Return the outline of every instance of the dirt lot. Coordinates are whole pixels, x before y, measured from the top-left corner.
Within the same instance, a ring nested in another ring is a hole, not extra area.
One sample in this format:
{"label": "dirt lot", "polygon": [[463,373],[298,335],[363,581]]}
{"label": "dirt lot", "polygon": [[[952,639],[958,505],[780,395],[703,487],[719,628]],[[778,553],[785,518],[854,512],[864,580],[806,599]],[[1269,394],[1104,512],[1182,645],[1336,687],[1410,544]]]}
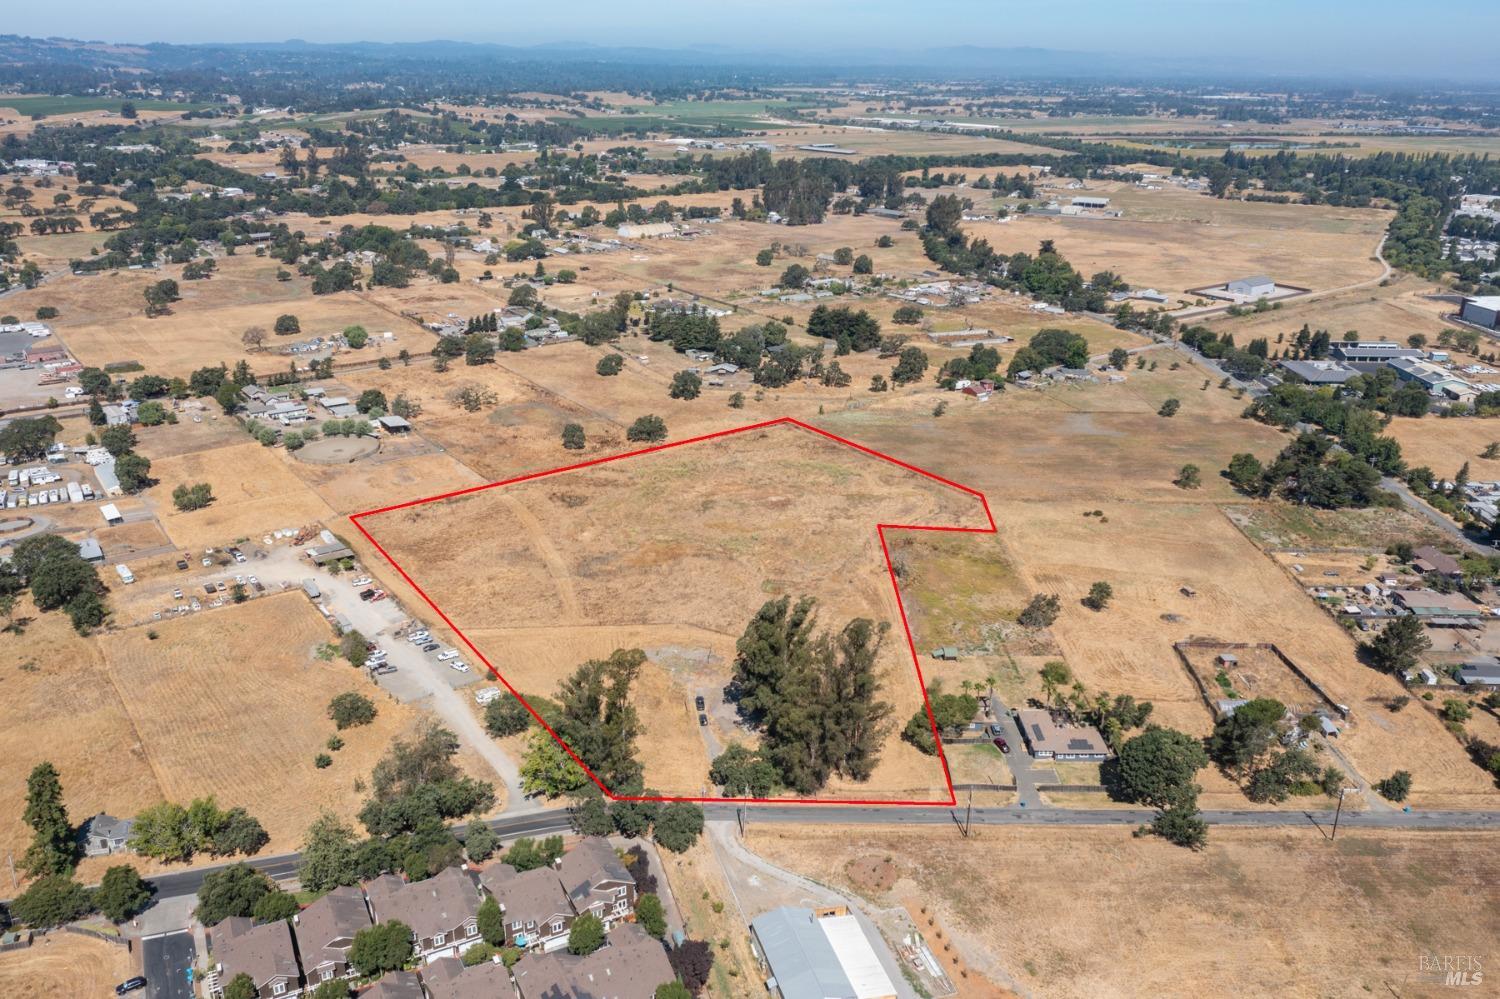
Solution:
{"label": "dirt lot", "polygon": [[[1372,994],[1437,995],[1447,991],[1420,982],[1419,956],[1468,955],[1490,965],[1500,907],[1493,892],[1495,833],[1344,833],[1331,845],[1318,830],[1211,830],[1207,849],[1199,854],[1119,829],[984,829],[966,842],[950,830],[892,831],[872,827],[751,826],[748,845],[768,859],[810,877],[858,892],[880,906],[911,902],[932,907],[967,961],[995,980],[1034,995],[1090,997],[1140,995],[1283,995],[1317,997]],[[859,875],[871,859],[890,858],[897,877],[877,883]],[[1066,877],[1047,858],[1065,858]]]}
{"label": "dirt lot", "polygon": [[[632,628],[632,645],[673,647],[684,626],[709,631],[719,662],[705,675],[670,672],[678,687],[645,679],[637,693],[643,718],[651,706],[683,715],[641,745],[649,784],[668,793],[698,793],[707,766],[706,750],[685,707],[696,691],[720,699],[731,645],[761,602],[780,595],[815,595],[827,628],[861,615],[892,626],[880,659],[888,698],[903,721],[921,702],[873,523],[984,525],[983,514],[974,498],[786,425],[373,517],[362,522],[437,602],[503,672],[522,661],[523,687],[545,694],[579,661],[619,646],[621,628]],[[869,785],[828,789],[840,794],[913,792],[922,798],[943,785],[936,762],[892,738]],[[553,649],[546,665],[560,667],[546,676],[532,675],[542,648]],[[546,622],[544,639],[534,646],[539,622]],[[667,629],[652,641],[650,629]]]}
{"label": "dirt lot", "polygon": [[31,999],[72,999],[77,996],[98,999],[113,995],[113,986],[129,977],[135,970],[130,953],[122,946],[78,935],[58,931],[36,939],[32,946],[26,949],[0,954],[0,993]]}

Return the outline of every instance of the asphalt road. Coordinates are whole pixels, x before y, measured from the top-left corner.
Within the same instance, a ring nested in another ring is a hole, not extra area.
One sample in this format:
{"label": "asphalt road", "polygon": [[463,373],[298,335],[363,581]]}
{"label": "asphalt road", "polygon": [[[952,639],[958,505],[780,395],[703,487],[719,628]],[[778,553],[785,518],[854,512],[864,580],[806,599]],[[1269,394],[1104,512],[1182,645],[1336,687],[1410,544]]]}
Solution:
{"label": "asphalt road", "polygon": [[[963,807],[908,807],[805,804],[739,806],[731,803],[708,803],[704,807],[708,820],[733,821],[742,809],[747,822],[842,824],[943,825],[959,823],[965,813]],[[1148,809],[1073,809],[1011,806],[974,808],[971,821],[986,825],[1139,825],[1150,821],[1155,813]],[[1354,812],[1344,811],[1340,829],[1500,829],[1500,811],[1422,811]],[[1311,824],[1325,828],[1332,827],[1333,811],[1246,811],[1204,811],[1201,816],[1211,825],[1271,827]],[[516,817],[491,820],[489,824],[504,840],[571,831],[571,814],[563,807]],[[196,894],[206,875],[227,864],[158,876],[151,880],[159,899]],[[300,858],[297,853],[251,860],[255,867],[277,880],[295,879]]]}
{"label": "asphalt road", "polygon": [[146,995],[154,999],[194,999],[194,991],[186,976],[186,971],[195,965],[195,948],[192,934],[187,931],[145,938],[141,942],[143,973],[148,983]]}
{"label": "asphalt road", "polygon": [[1484,556],[1496,554],[1493,549],[1475,540],[1453,521],[1441,512],[1416,496],[1405,483],[1398,479],[1389,476],[1382,479],[1381,487],[1396,494],[1410,511],[1434,524],[1472,552]]}
{"label": "asphalt road", "polygon": [[[518,837],[544,835],[570,831],[572,827],[571,818],[567,809],[559,808],[516,817],[493,820],[488,824],[504,839],[510,840]],[[206,875],[229,865],[219,865],[160,875],[150,880],[159,899],[196,894]],[[251,862],[255,868],[278,880],[295,879],[300,861],[300,854],[286,854],[264,858],[254,858]]]}

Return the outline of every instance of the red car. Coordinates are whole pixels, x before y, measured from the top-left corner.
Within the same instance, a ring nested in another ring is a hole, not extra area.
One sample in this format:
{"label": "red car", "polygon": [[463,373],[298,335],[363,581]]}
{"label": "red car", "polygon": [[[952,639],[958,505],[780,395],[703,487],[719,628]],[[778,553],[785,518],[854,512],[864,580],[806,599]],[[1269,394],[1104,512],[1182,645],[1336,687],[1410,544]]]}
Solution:
{"label": "red car", "polygon": [[1004,738],[995,738],[992,743],[1003,753],[1009,753],[1010,750],[1008,744]]}

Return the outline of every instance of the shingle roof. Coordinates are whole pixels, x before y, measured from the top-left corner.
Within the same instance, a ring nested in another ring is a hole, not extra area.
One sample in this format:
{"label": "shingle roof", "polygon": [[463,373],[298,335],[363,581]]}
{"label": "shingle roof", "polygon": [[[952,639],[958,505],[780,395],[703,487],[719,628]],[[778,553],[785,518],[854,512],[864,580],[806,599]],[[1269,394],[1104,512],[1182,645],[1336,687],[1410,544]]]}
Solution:
{"label": "shingle roof", "polygon": [[491,961],[466,968],[455,958],[445,958],[431,965],[423,976],[432,999],[504,999],[515,996],[515,989],[510,980],[510,971],[504,964]]}
{"label": "shingle roof", "polygon": [[520,959],[513,970],[521,999],[653,999],[657,988],[675,977],[663,946],[635,925],[619,924],[608,936],[608,946],[582,958],[565,952],[547,954],[530,953]]}
{"label": "shingle roof", "polygon": [[550,868],[544,867],[517,874],[507,865],[495,865],[485,870],[480,876],[481,882],[503,908],[506,921],[540,924],[555,915],[572,916],[573,910],[557,873]]}
{"label": "shingle roof", "polygon": [[445,933],[477,916],[479,897],[474,884],[467,873],[456,867],[450,867],[429,879],[408,884],[393,875],[383,875],[366,885],[371,908],[378,922],[398,920],[409,926],[419,938],[430,937],[438,933]]}
{"label": "shingle roof", "polygon": [[297,916],[295,933],[303,964],[310,974],[311,970],[324,964],[345,961],[355,933],[371,924],[363,895],[357,887],[339,887],[312,903]]}
{"label": "shingle roof", "polygon": [[210,930],[213,953],[217,962],[223,966],[222,982],[227,983],[240,973],[248,974],[259,988],[275,978],[284,977],[296,983],[300,977],[290,926],[284,919],[255,926],[250,919],[242,917],[228,917]]}
{"label": "shingle roof", "polygon": [[383,976],[368,990],[360,995],[360,999],[426,999],[417,973],[405,971],[392,971]]}
{"label": "shingle roof", "polygon": [[606,840],[598,837],[587,837],[564,855],[560,863],[557,876],[570,897],[576,902],[587,898],[595,885],[605,881],[617,881],[631,883],[633,879]]}

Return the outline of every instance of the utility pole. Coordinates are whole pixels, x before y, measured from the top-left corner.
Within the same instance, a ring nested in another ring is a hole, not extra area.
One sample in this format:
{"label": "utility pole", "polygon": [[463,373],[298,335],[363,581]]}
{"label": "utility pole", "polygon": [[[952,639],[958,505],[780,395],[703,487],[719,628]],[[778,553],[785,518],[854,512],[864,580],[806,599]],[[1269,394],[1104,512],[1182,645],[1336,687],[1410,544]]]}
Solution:
{"label": "utility pole", "polygon": [[1350,791],[1359,790],[1355,788],[1341,787],[1339,793],[1334,822],[1330,837],[1330,841],[1336,838],[1337,831],[1343,803],[1345,795]]}
{"label": "utility pole", "polygon": [[969,788],[964,829],[964,834],[965,838],[969,838],[972,822],[972,805],[973,789]]}
{"label": "utility pole", "polygon": [[13,852],[7,850],[7,857],[11,881],[13,886],[13,890],[18,889],[18,885],[14,867]]}

